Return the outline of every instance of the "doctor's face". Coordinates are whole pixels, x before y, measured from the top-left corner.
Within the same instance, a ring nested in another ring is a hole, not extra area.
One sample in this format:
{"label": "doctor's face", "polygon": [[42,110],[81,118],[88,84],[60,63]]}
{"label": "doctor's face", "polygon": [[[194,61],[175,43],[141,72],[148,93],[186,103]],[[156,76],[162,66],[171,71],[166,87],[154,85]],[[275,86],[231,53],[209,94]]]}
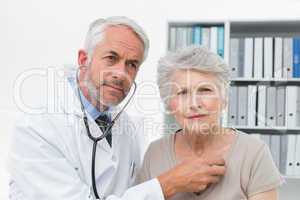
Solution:
{"label": "doctor's face", "polygon": [[[98,44],[95,49],[88,67],[85,73],[88,76],[87,85],[89,89],[95,91],[89,91],[91,98],[97,99],[98,103],[106,106],[115,105],[121,102],[126,96],[137,74],[139,67],[142,62],[144,50],[143,42],[139,38],[131,29],[125,26],[113,26],[105,28],[102,40]],[[87,56],[85,51],[79,51],[79,64],[81,60],[87,62]]]}
{"label": "doctor's face", "polygon": [[193,70],[179,70],[173,73],[172,80],[173,81],[172,86],[171,97],[169,102],[169,106],[176,120],[181,126],[183,128],[189,132],[196,133],[205,132],[219,126],[219,120],[221,116],[221,112],[224,106],[220,90],[219,81],[215,75],[210,73],[206,73]]}

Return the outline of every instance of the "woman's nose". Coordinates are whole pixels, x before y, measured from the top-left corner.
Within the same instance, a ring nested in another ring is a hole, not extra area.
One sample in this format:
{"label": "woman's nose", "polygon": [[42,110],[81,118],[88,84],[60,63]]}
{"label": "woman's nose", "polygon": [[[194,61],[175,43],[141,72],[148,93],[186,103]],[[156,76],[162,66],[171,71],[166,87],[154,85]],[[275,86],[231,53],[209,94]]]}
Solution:
{"label": "woman's nose", "polygon": [[202,107],[202,103],[200,98],[195,95],[191,95],[189,98],[189,109],[193,110],[197,110]]}

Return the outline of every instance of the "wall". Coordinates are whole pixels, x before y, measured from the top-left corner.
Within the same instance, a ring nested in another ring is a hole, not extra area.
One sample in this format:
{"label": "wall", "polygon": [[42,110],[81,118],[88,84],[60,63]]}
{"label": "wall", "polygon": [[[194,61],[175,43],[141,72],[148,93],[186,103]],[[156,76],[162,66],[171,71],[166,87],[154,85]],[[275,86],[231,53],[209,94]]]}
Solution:
{"label": "wall", "polygon": [[[229,19],[300,19],[300,3],[296,0],[254,0],[248,1],[228,0],[190,1],[192,0],[178,1],[171,0],[157,1],[134,0],[120,1],[111,0],[107,1],[62,1],[56,0],[48,1],[26,0],[28,1],[0,0],[0,7],[0,45],[1,64],[0,85],[1,96],[0,103],[0,126],[1,130],[0,139],[0,199],[7,199],[7,185],[8,177],[4,165],[8,151],[9,136],[18,108],[14,105],[13,92],[14,81],[22,72],[38,67],[45,67],[76,63],[77,50],[82,47],[84,37],[89,23],[96,18],[114,15],[125,15],[138,21],[146,30],[151,40],[151,46],[148,59],[141,70],[138,77],[137,83],[146,82],[151,83],[155,82],[156,66],[157,59],[166,51],[166,24],[168,20],[183,20],[202,21],[212,19],[224,20]],[[138,107],[131,106],[130,111],[137,115],[141,113],[139,109],[147,110],[148,117],[158,125],[162,120],[162,114],[151,112],[158,107],[158,97],[156,93],[152,102],[146,99],[140,100],[135,99],[135,105],[142,105]],[[37,94],[43,94],[45,84],[38,84],[40,76],[24,82],[23,91],[24,101],[29,105],[36,101]],[[286,200],[293,192],[297,192],[295,188],[285,186],[283,194]],[[159,128],[150,132],[147,136],[150,140],[158,137],[160,133]],[[152,94],[157,89],[150,84],[146,84],[147,89],[137,91],[140,95],[144,90]],[[296,181],[299,189],[300,183]]]}

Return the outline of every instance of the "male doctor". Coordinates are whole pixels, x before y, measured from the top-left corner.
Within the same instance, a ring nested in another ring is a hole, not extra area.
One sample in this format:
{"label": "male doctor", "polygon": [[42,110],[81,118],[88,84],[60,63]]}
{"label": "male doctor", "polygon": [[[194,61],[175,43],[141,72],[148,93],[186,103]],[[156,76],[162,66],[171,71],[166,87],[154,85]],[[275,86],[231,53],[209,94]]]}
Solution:
{"label": "male doctor", "polygon": [[[94,142],[88,135],[88,130],[95,138],[107,130],[107,124],[111,123],[119,111],[118,104],[129,94],[130,89],[135,85],[134,80],[141,65],[147,55],[149,43],[146,35],[140,26],[130,19],[123,17],[111,17],[106,19],[98,19],[91,24],[87,34],[84,49],[78,51],[78,61],[79,69],[66,71],[66,90],[58,97],[59,103],[59,111],[55,113],[45,113],[37,115],[25,114],[16,124],[13,135],[12,144],[8,165],[11,176],[10,189],[10,199],[33,200],[86,200],[90,199],[123,200],[157,200],[168,199],[178,192],[198,192],[203,190],[210,184],[218,181],[225,171],[224,160],[217,158],[209,160],[195,159],[186,161],[156,178],[142,184],[133,186],[134,180],[141,163],[141,152],[139,146],[138,134],[143,134],[138,129],[132,126],[133,122],[125,112],[121,113],[107,136],[96,144],[95,173],[92,174],[92,154]],[[84,122],[85,115],[87,119],[87,127]],[[95,187],[93,187],[93,175],[95,179]]]}

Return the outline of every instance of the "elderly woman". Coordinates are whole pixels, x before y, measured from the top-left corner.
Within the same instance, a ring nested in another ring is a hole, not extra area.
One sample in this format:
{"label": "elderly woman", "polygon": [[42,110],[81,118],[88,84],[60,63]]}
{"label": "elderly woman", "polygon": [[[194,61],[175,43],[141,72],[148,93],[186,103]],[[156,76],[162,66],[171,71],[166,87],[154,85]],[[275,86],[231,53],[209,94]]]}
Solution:
{"label": "elderly woman", "polygon": [[282,182],[280,174],[273,162],[268,146],[262,141],[240,131],[228,128],[222,127],[221,122],[221,116],[224,109],[227,105],[227,93],[229,85],[229,72],[228,67],[220,57],[203,47],[192,46],[173,53],[169,53],[159,61],[158,76],[158,83],[161,97],[165,104],[167,109],[174,118],[181,128],[173,134],[168,135],[152,143],[146,152],[143,165],[137,178],[138,182],[143,182],[157,176],[183,162],[187,159],[194,159],[201,158],[206,159],[220,156],[225,159],[226,167],[226,171],[224,176],[220,180],[213,184],[206,185],[203,190],[198,193],[178,193],[170,198],[173,200],[188,200],[192,199],[207,200],[239,200],[243,199],[256,200],[260,199],[269,200],[273,200],[277,199],[277,188]]}

